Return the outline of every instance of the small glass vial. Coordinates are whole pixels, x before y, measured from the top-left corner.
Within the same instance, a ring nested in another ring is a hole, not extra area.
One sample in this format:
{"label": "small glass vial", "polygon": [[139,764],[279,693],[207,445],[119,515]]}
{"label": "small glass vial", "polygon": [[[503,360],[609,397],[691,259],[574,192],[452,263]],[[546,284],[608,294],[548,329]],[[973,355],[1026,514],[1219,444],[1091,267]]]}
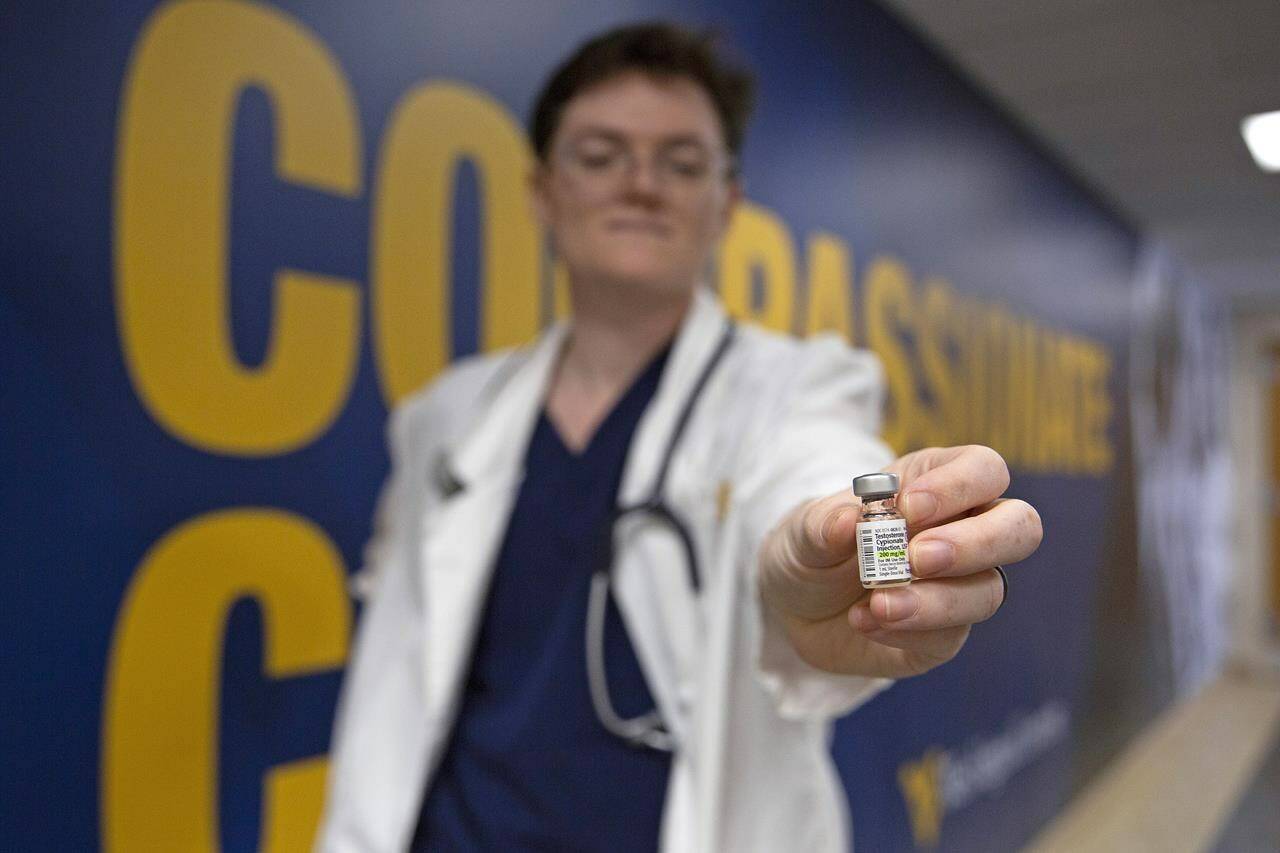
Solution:
{"label": "small glass vial", "polygon": [[899,487],[898,475],[885,473],[873,473],[855,477],[852,482],[853,492],[863,501],[862,519],[856,526],[856,532],[861,583],[866,589],[909,584],[913,580],[907,553],[907,527],[905,519],[896,509],[896,497]]}

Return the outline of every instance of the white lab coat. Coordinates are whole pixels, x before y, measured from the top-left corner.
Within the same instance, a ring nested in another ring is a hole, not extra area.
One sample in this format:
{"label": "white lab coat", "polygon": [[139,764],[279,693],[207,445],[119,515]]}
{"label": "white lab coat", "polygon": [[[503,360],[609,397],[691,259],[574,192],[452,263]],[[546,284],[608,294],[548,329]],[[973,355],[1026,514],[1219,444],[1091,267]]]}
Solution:
{"label": "white lab coat", "polygon": [[[664,851],[846,851],[850,846],[846,801],[828,751],[830,720],[867,700],[889,682],[820,672],[801,661],[759,602],[755,579],[758,546],[768,531],[799,502],[849,487],[851,476],[881,469],[892,455],[876,437],[882,398],[881,370],[875,357],[828,335],[800,341],[744,325],[706,386],[673,460],[665,495],[693,532],[701,566],[703,591],[694,597],[668,537],[641,527],[621,531],[613,591],[655,702],[677,739],[660,834]],[[389,430],[393,467],[379,507],[377,529],[366,555],[371,597],[362,618],[338,708],[327,801],[317,849],[328,851],[395,851],[408,846],[425,789],[446,747],[496,555],[522,475],[521,462],[566,328],[558,324],[527,349],[463,360],[395,411]],[[625,504],[647,496],[676,418],[722,332],[725,313],[711,292],[700,289],[674,343],[660,383],[630,446],[619,495]]]}

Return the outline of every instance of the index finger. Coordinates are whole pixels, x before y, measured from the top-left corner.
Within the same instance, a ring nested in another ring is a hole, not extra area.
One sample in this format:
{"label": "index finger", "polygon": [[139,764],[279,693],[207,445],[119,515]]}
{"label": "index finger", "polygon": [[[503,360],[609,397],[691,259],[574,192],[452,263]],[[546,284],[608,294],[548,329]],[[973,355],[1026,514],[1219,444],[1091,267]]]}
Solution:
{"label": "index finger", "polygon": [[1009,471],[1004,459],[993,449],[978,444],[951,448],[930,448],[910,454],[899,461],[900,474],[904,482],[898,501],[899,508],[912,527],[935,524],[990,502],[1001,496],[1009,486]]}

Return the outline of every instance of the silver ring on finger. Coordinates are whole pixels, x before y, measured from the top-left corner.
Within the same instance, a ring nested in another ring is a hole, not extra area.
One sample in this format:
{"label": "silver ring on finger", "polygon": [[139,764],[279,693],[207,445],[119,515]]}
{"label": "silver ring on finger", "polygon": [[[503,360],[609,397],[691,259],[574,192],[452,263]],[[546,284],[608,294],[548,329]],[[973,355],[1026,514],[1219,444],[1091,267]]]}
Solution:
{"label": "silver ring on finger", "polygon": [[1008,598],[1008,593],[1009,585],[1007,575],[1003,567],[999,565],[993,567],[1000,577],[1002,584],[1002,597],[1000,602],[995,611],[992,615],[994,616],[1004,605]]}

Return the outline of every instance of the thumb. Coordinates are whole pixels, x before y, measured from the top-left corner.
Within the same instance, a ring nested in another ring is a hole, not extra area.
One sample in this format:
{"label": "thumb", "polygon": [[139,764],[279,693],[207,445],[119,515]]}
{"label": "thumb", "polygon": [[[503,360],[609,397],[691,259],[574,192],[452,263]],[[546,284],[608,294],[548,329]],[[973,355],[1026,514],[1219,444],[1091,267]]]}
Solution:
{"label": "thumb", "polygon": [[785,539],[788,556],[799,566],[816,569],[833,567],[849,560],[855,552],[855,527],[861,515],[861,503],[845,489],[832,495],[811,501],[797,508],[788,520]]}
{"label": "thumb", "polygon": [[840,616],[833,624],[842,623],[841,636],[850,633],[844,613],[865,591],[859,581],[857,571],[846,569],[855,552],[855,526],[861,515],[861,504],[848,490],[824,498],[816,499],[795,508],[774,531],[761,557],[761,590],[765,602],[785,619],[806,623],[823,622]]}

